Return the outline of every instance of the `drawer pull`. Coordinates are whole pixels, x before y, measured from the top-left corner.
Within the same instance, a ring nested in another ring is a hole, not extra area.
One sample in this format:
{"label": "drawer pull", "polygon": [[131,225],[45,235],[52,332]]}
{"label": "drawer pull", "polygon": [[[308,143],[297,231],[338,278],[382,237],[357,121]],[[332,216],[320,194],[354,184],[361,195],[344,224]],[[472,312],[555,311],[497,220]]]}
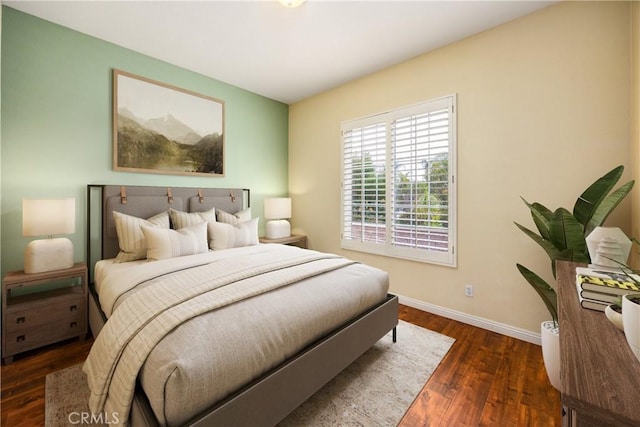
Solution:
{"label": "drawer pull", "polygon": [[71,306],[70,307],[70,311],[77,311],[77,305],[73,305]]}
{"label": "drawer pull", "polygon": [[23,316],[16,318],[16,323],[18,324],[25,323],[25,317]]}
{"label": "drawer pull", "polygon": [[26,336],[24,335],[20,335],[16,337],[16,341],[19,342],[24,342],[26,338]]}
{"label": "drawer pull", "polygon": [[74,328],[77,327],[77,322],[73,321],[75,322],[71,322],[70,324],[70,328]]}

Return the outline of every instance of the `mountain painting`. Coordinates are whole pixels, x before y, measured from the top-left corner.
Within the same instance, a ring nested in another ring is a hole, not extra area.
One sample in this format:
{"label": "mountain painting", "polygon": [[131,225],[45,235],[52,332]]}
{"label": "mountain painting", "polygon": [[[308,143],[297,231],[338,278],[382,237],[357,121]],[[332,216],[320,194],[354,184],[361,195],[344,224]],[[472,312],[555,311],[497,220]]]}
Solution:
{"label": "mountain painting", "polygon": [[118,70],[114,70],[113,78],[114,92],[114,170],[138,172],[218,176],[224,176],[224,102],[217,99],[134,75]]}

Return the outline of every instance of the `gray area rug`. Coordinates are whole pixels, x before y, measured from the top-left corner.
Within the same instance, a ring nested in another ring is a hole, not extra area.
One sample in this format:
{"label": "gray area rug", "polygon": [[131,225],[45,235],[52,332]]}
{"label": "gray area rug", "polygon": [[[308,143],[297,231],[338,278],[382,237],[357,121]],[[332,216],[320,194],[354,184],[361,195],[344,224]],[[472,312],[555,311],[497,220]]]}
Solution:
{"label": "gray area rug", "polygon": [[[376,344],[280,423],[281,427],[318,426],[396,426],[415,398],[453,343],[454,339],[400,320],[398,327],[398,340],[393,344],[390,333]],[[45,426],[52,427],[77,425],[82,413],[88,411],[86,402],[89,394],[85,376],[81,369],[82,363],[51,374],[46,377],[45,408]]]}

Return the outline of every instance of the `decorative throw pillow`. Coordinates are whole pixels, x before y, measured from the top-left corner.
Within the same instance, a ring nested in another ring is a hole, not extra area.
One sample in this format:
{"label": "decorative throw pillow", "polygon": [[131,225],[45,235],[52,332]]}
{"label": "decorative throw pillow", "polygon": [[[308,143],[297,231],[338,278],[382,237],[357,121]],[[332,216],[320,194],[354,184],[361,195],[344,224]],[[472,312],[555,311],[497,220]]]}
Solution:
{"label": "decorative throw pillow", "polygon": [[216,217],[215,208],[202,212],[194,212],[192,213],[180,211],[171,208],[169,211],[172,223],[175,229],[179,229],[203,222],[216,222]]}
{"label": "decorative throw pillow", "polygon": [[224,211],[220,210],[217,211],[216,214],[218,222],[226,223],[229,224],[236,225],[241,222],[245,222],[251,220],[251,209],[247,208],[234,214],[230,214]]}
{"label": "decorative throw pillow", "polygon": [[127,262],[146,258],[147,252],[146,242],[141,227],[143,226],[169,229],[169,213],[165,211],[153,216],[147,220],[115,211],[113,211],[113,215],[119,244],[120,251],[116,257],[116,262]]}
{"label": "decorative throw pillow", "polygon": [[209,242],[209,247],[214,250],[220,250],[245,246],[256,245],[259,243],[258,236],[258,226],[259,218],[255,218],[248,221],[240,222],[236,225],[219,222],[209,224],[210,229],[213,233],[213,237]]}
{"label": "decorative throw pillow", "polygon": [[176,230],[170,229],[162,229],[154,227],[142,226],[142,231],[145,237],[147,244],[147,259],[158,260],[201,253],[208,251],[207,238],[207,222],[202,222]]}

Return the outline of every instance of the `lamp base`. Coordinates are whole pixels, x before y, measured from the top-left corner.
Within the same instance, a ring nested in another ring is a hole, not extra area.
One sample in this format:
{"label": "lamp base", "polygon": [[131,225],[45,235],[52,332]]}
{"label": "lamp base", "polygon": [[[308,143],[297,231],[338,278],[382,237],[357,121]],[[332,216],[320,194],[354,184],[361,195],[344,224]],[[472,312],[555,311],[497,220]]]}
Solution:
{"label": "lamp base", "polygon": [[267,222],[266,227],[266,238],[271,239],[278,239],[288,237],[291,235],[291,227],[289,221],[282,219],[284,220],[275,220]]}
{"label": "lamp base", "polygon": [[24,257],[24,272],[28,274],[38,273],[64,269],[73,267],[73,243],[67,238],[55,238],[30,241],[25,250]]}

